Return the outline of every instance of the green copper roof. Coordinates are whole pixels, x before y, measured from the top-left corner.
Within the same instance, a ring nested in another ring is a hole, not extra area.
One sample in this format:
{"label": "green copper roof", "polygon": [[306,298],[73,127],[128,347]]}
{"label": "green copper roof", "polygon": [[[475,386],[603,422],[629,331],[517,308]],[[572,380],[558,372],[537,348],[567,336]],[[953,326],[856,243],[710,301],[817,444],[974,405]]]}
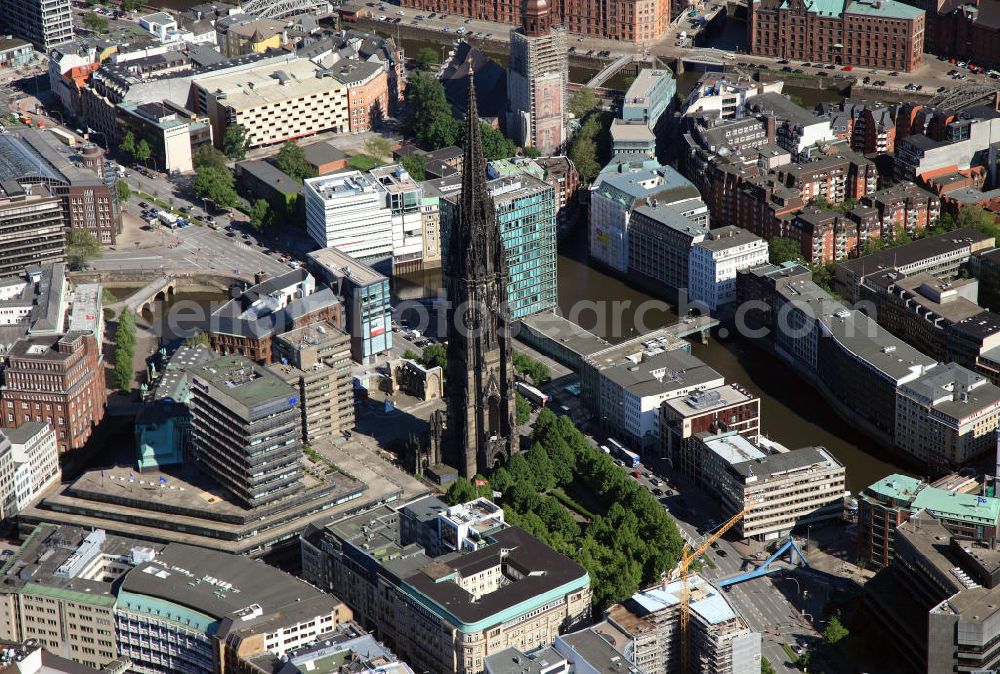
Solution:
{"label": "green copper roof", "polygon": [[914,511],[924,510],[941,519],[958,520],[995,525],[1000,517],[1000,499],[988,497],[981,497],[975,494],[957,493],[931,487],[927,487],[918,493],[911,506]]}
{"label": "green copper roof", "polygon": [[894,0],[857,0],[848,4],[846,13],[868,15],[881,18],[915,19],[925,14],[922,9]]}
{"label": "green copper roof", "polygon": [[911,501],[916,495],[923,483],[919,480],[905,475],[897,474],[892,474],[870,485],[865,491],[879,497],[907,502]]}

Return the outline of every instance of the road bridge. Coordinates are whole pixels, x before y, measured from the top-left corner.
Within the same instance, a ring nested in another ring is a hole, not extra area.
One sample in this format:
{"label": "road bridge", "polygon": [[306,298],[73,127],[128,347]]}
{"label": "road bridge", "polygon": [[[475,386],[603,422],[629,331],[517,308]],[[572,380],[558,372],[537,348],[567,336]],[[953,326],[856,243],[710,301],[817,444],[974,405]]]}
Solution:
{"label": "road bridge", "polygon": [[991,81],[981,84],[968,84],[957,87],[950,87],[932,97],[926,104],[927,106],[957,111],[971,106],[986,99],[996,96],[1000,89],[1000,83]]}

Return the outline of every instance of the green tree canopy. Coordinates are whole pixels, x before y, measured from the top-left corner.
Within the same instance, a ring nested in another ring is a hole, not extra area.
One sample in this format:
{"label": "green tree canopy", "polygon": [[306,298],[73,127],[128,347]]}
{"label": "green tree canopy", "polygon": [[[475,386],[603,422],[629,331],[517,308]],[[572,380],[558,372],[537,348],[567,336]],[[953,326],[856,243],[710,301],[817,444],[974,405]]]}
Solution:
{"label": "green tree canopy", "polygon": [[581,87],[570,99],[567,108],[576,118],[581,119],[597,107],[599,100],[594,91],[588,87]]}
{"label": "green tree canopy", "polygon": [[404,131],[415,138],[418,145],[432,150],[456,144],[461,134],[461,122],[456,119],[446,98],[443,85],[435,78],[425,73],[418,72],[409,78],[406,92],[407,104],[404,119]]}
{"label": "green tree canopy", "polygon": [[378,136],[373,135],[364,141],[364,145],[367,153],[378,160],[382,160],[391,156],[392,148],[392,144],[388,139]]}
{"label": "green tree canopy", "polygon": [[838,615],[834,615],[830,620],[823,632],[823,637],[827,643],[833,645],[841,641],[849,635],[849,630],[843,624]]}
{"label": "green tree canopy", "polygon": [[66,259],[72,269],[83,269],[89,261],[100,254],[100,242],[97,237],[86,229],[74,227],[70,229],[67,239],[66,248]]}
{"label": "green tree canopy", "polygon": [[515,393],[515,420],[517,424],[522,425],[530,421],[531,409],[530,403],[519,393]]}
{"label": "green tree canopy", "polygon": [[[194,183],[194,189],[197,196],[203,199],[208,199],[221,208],[229,208],[235,206],[238,201],[233,173],[225,166],[224,159],[221,154],[213,150],[213,154],[207,154],[203,157],[201,163],[196,163],[196,173]],[[222,162],[220,166],[216,156],[220,158]]]}
{"label": "green tree canopy", "polygon": [[147,140],[144,138],[137,143],[134,155],[137,161],[141,162],[145,162],[152,156],[152,150]]}
{"label": "green tree canopy", "polygon": [[131,196],[132,192],[130,186],[123,180],[117,180],[116,185],[119,201],[124,202],[128,200]]}
{"label": "green tree canopy", "polygon": [[93,12],[86,12],[84,15],[82,20],[84,25],[93,32],[103,34],[108,32],[109,28],[109,23],[107,19]]}
{"label": "green tree canopy", "polygon": [[226,127],[223,140],[223,151],[226,157],[237,160],[241,160],[245,158],[249,147],[249,140],[247,136],[246,128],[240,124],[231,124]]}
{"label": "green tree canopy", "polygon": [[412,154],[403,158],[401,162],[403,167],[415,181],[422,181],[426,179],[426,160],[423,154]]}
{"label": "green tree canopy", "polygon": [[316,173],[315,169],[307,162],[304,151],[295,141],[289,140],[284,143],[275,158],[274,163],[280,170],[299,182],[309,178],[315,177]]}
{"label": "green tree canopy", "polygon": [[251,204],[250,213],[250,224],[253,229],[258,230],[262,229],[267,222],[269,210],[269,205],[266,200],[258,198]]}
{"label": "green tree canopy", "polygon": [[761,657],[761,674],[776,674],[776,671],[766,657]]}
{"label": "green tree canopy", "polygon": [[532,158],[537,158],[541,156],[541,152],[537,148],[533,146],[528,146],[523,149],[523,153],[525,157]]}
{"label": "green tree canopy", "polygon": [[447,352],[445,347],[440,344],[431,344],[425,348],[421,357],[421,363],[425,368],[440,367],[446,370],[447,364]]}
{"label": "green tree canopy", "polygon": [[210,346],[210,341],[207,333],[200,329],[198,332],[188,337],[183,340],[183,345],[188,347],[203,346],[207,347]]}
{"label": "green tree canopy", "polygon": [[437,64],[439,60],[439,53],[435,50],[429,47],[421,47],[418,51],[415,57],[415,61],[416,67],[420,70],[428,70],[433,66]]}
{"label": "green tree canopy", "polygon": [[445,494],[445,501],[450,505],[454,505],[472,500],[478,497],[473,485],[467,478],[459,477],[456,481],[451,484]]}
{"label": "green tree canopy", "polygon": [[136,140],[133,132],[129,129],[124,136],[118,148],[123,152],[132,156],[134,156],[136,149]]}
{"label": "green tree canopy", "polygon": [[196,169],[208,167],[210,168],[227,169],[226,160],[225,156],[209,144],[199,149],[193,160],[193,164]]}
{"label": "green tree canopy", "polygon": [[480,125],[482,145],[484,155],[487,161],[505,159],[514,156],[517,150],[517,146],[510,140],[504,136],[502,132],[485,122],[481,122]]}
{"label": "green tree canopy", "polygon": [[783,237],[773,237],[768,243],[769,247],[769,261],[773,264],[781,264],[788,261],[802,261],[801,249],[798,243],[791,239]]}

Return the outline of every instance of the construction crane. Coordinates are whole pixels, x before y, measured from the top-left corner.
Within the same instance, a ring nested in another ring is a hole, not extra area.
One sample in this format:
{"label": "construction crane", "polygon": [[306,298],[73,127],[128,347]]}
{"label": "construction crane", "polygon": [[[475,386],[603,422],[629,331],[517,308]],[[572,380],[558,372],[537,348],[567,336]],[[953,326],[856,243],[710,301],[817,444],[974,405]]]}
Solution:
{"label": "construction crane", "polygon": [[707,551],[710,547],[714,543],[733,527],[743,519],[750,510],[749,506],[729,519],[696,550],[692,552],[691,546],[686,543],[683,547],[681,559],[669,575],[670,581],[681,580],[682,584],[680,599],[681,670],[681,674],[690,674],[689,665],[690,592],[688,586],[689,567],[691,563]]}

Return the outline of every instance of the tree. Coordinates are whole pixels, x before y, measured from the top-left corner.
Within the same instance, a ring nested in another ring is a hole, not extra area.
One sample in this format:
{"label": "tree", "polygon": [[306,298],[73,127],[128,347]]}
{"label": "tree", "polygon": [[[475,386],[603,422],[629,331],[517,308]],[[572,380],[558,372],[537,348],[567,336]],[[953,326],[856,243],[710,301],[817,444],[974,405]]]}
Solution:
{"label": "tree", "polygon": [[515,417],[516,423],[519,425],[527,424],[530,419],[531,411],[530,403],[519,393],[515,393],[515,408],[516,406]]}
{"label": "tree", "polygon": [[636,76],[626,76],[622,81],[621,86],[620,84],[620,89],[627,92],[628,90],[636,80]]}
{"label": "tree", "polygon": [[413,180],[420,182],[426,180],[426,161],[424,155],[420,154],[412,154],[403,158],[401,162],[404,168]]}
{"label": "tree", "polygon": [[418,70],[428,70],[434,65],[438,64],[439,55],[437,51],[429,47],[424,47],[417,51],[415,58],[415,63]]}
{"label": "tree", "polygon": [[391,156],[392,144],[389,140],[380,136],[372,136],[364,141],[365,148],[368,154],[379,160]]}
{"label": "tree", "polygon": [[136,160],[140,162],[145,162],[150,158],[152,153],[150,145],[145,138],[142,138],[136,146],[136,149],[134,155]]}
{"label": "tree", "polygon": [[788,261],[802,261],[802,256],[799,244],[793,240],[783,237],[773,237],[769,242],[769,260],[772,264],[779,265]]}
{"label": "tree", "polygon": [[445,501],[450,505],[454,505],[467,502],[477,497],[476,491],[473,485],[467,478],[459,477],[456,481],[451,484],[445,495]]}
{"label": "tree", "polygon": [[796,659],[794,663],[800,670],[805,671],[808,666],[811,659],[811,652],[805,649]]}
{"label": "tree", "polygon": [[577,137],[573,142],[571,146],[569,156],[575,165],[580,176],[584,181],[589,183],[596,177],[600,170],[600,167],[596,159],[596,146],[593,140],[587,137]]}
{"label": "tree", "polygon": [[205,168],[227,169],[226,160],[224,155],[212,146],[206,145],[201,148],[196,154],[193,160],[193,164],[196,169]]}
{"label": "tree", "polygon": [[121,7],[122,11],[129,12],[139,10],[142,4],[142,0],[121,0]]}
{"label": "tree", "polygon": [[120,202],[126,202],[131,196],[131,189],[129,185],[123,180],[118,180],[116,184],[118,196]]}
{"label": "tree", "polygon": [[487,161],[506,159],[516,154],[517,146],[497,129],[485,122],[481,122],[480,126],[482,146],[484,155]]}
{"label": "tree", "polygon": [[72,269],[83,269],[88,261],[100,255],[100,240],[87,230],[82,228],[71,228],[67,237],[66,250],[67,261]]}
{"label": "tree", "polygon": [[299,182],[316,176],[316,171],[307,161],[303,150],[295,141],[289,140],[284,143],[275,158],[274,162],[277,168]]}
{"label": "tree", "polygon": [[109,26],[109,22],[103,17],[93,12],[86,12],[83,17],[83,22],[85,26],[93,32],[103,34],[108,32]]}
{"label": "tree", "polygon": [[440,344],[433,344],[426,347],[421,357],[421,363],[425,368],[440,367],[444,370],[447,366],[447,352],[444,346]]}
{"label": "tree", "polygon": [[125,308],[119,317],[115,338],[115,365],[112,371],[112,376],[116,387],[123,391],[130,391],[134,373],[133,363],[136,332],[135,314],[129,309]]}
{"label": "tree", "polygon": [[828,292],[833,293],[833,283],[835,276],[835,263],[814,266],[812,269],[813,275],[813,281],[819,286]]}
{"label": "tree", "polygon": [[268,218],[269,210],[269,205],[266,200],[259,198],[252,203],[250,210],[250,224],[253,229],[258,230],[263,228]]}
{"label": "tree", "polygon": [[136,140],[132,131],[127,131],[118,148],[123,152],[131,156],[135,155],[136,147]]}
{"label": "tree", "polygon": [[208,335],[205,331],[198,331],[198,332],[188,337],[183,340],[183,346],[192,347],[201,346],[210,347],[210,341]]}
{"label": "tree", "polygon": [[221,208],[228,208],[236,205],[237,199],[233,174],[224,164],[220,167],[212,161],[204,161],[200,166],[197,166],[194,184],[195,193],[199,198],[208,199]]}
{"label": "tree", "polygon": [[411,349],[406,349],[401,356],[404,359],[411,360],[416,362],[420,362],[420,356]]}
{"label": "tree", "polygon": [[523,149],[523,153],[525,157],[532,158],[537,158],[541,156],[541,152],[537,148],[533,146],[528,146]]}
{"label": "tree", "polygon": [[827,643],[832,645],[837,643],[849,636],[849,631],[843,624],[840,619],[839,615],[833,615],[823,633],[823,637]]}
{"label": "tree", "polygon": [[246,128],[240,124],[229,124],[225,130],[223,142],[224,147],[223,151],[226,157],[231,159],[240,160],[244,159],[249,148],[249,140],[247,136]]}
{"label": "tree", "polygon": [[576,118],[581,119],[597,107],[599,100],[594,91],[588,87],[581,87],[571,98],[567,107],[568,111],[573,114]]}
{"label": "tree", "polygon": [[766,657],[761,657],[761,674],[776,674],[776,671]]}
{"label": "tree", "polygon": [[431,149],[435,149],[456,144],[460,136],[462,127],[460,121],[453,115],[451,107],[447,101],[442,83],[428,74],[419,72],[409,78],[406,91],[407,104],[404,120],[404,131],[415,138],[418,145]]}

